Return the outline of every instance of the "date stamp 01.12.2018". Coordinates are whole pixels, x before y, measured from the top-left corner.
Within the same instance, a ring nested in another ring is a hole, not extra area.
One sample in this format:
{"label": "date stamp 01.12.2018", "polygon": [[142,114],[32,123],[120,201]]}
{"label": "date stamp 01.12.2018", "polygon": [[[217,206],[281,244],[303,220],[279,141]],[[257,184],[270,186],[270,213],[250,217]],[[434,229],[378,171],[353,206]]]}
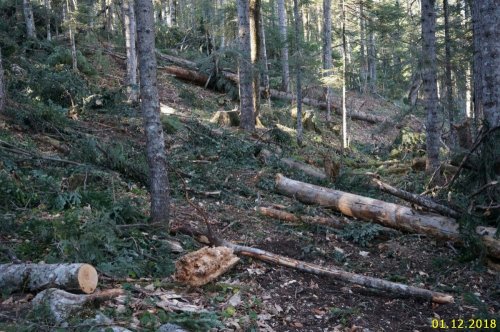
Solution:
{"label": "date stamp 01.12.2018", "polygon": [[435,318],[431,320],[431,327],[434,329],[466,329],[471,330],[475,329],[480,330],[488,330],[486,329],[496,330],[500,327],[497,323],[497,319],[476,319],[472,318],[468,319],[452,319],[448,320],[442,319],[437,319]]}

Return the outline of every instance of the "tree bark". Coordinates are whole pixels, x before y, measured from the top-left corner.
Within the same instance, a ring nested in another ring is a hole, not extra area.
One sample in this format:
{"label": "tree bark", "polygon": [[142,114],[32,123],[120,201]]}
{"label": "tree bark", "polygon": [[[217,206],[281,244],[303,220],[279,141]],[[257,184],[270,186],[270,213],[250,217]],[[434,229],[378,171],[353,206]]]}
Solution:
{"label": "tree bark", "polygon": [[366,35],[365,26],[366,26],[364,14],[364,6],[363,1],[360,1],[359,6],[359,11],[360,15],[359,19],[360,33],[360,63],[361,61],[360,68],[360,91],[364,94],[366,91],[367,79],[367,71],[368,69],[366,52],[364,51],[367,49],[366,44]]}
{"label": "tree bark", "polygon": [[135,11],[137,22],[137,31],[140,77],[141,108],[143,115],[146,138],[147,156],[149,168],[151,204],[150,214],[152,223],[164,223],[169,228],[169,185],[167,173],[167,163],[163,130],[160,119],[160,108],[156,72],[157,66],[155,52],[155,41],[154,12],[153,5],[151,0],[136,0],[135,7]]}
{"label": "tree bark", "polygon": [[6,94],[5,83],[4,72],[2,62],[1,46],[0,48],[0,113],[3,111],[6,103]]}
{"label": "tree bark", "polygon": [[262,33],[261,31],[261,0],[249,0],[249,15],[250,33],[251,53],[252,75],[252,98],[254,110],[254,117],[257,118],[260,112],[260,70],[261,42],[260,38]]}
{"label": "tree bark", "polygon": [[271,107],[271,101],[270,88],[269,75],[268,62],[266,46],[266,42],[264,24],[264,20],[262,14],[262,10],[261,8],[260,23],[260,39],[259,37],[261,43],[260,48],[260,58],[262,65],[262,96],[269,107]]}
{"label": "tree bark", "polygon": [[51,7],[51,0],[44,0],[45,7],[45,11],[47,23],[46,22],[47,37],[46,37],[48,41],[51,41],[52,38],[51,33],[51,25],[50,21]]}
{"label": "tree bark", "polygon": [[249,10],[249,0],[237,0],[238,21],[239,29],[238,28],[239,42],[239,47],[240,53],[238,61],[239,85],[241,120],[240,127],[245,130],[250,131],[255,131],[255,114],[253,98],[253,83],[251,59],[251,46],[250,33]]}
{"label": "tree bark", "polygon": [[98,292],[88,295],[75,294],[69,293],[59,289],[51,288],[41,292],[32,300],[32,304],[35,309],[41,306],[49,307],[48,308],[55,322],[59,324],[64,322],[77,312],[82,310],[84,306],[97,302],[111,299],[124,294],[123,289],[111,289]]}
{"label": "tree bark", "polygon": [[[407,207],[370,198],[335,190],[289,179],[278,173],[276,179],[276,190],[283,194],[309,204],[317,204],[337,210],[343,214],[363,220],[370,221],[389,227],[412,233],[426,234],[438,238],[462,244],[458,223],[452,218],[435,214],[419,212]],[[475,230],[491,256],[500,258],[500,240],[493,238],[496,231],[493,227],[486,228],[487,234],[479,227]]]}
{"label": "tree bark", "polygon": [[70,0],[66,0],[65,7],[63,7],[63,12],[65,9],[65,15],[63,15],[66,19],[66,23],[67,23],[70,42],[71,50],[72,63],[72,67],[73,71],[78,72],[78,64],[76,47],[75,34],[75,18],[73,13],[76,9],[73,0],[70,5]]}
{"label": "tree bark", "polygon": [[23,10],[25,21],[27,37],[30,38],[36,39],[36,31],[35,27],[34,18],[32,7],[30,0],[23,0]]}
{"label": "tree bark", "polygon": [[342,65],[342,103],[341,101],[342,107],[342,149],[343,151],[348,148],[347,123],[346,97],[346,65],[347,67],[346,60],[347,56],[346,41],[346,31],[345,27],[346,23],[345,10],[345,0],[342,0],[341,6],[342,16],[342,54],[343,60]]}
{"label": "tree bark", "polygon": [[136,40],[136,24],[134,8],[134,0],[123,0],[122,5],[123,19],[127,59],[127,73],[126,77],[127,87],[128,101],[133,103],[137,102],[138,97],[137,76],[137,63]]}
{"label": "tree bark", "polygon": [[385,192],[410,202],[432,210],[436,212],[456,219],[460,217],[460,214],[456,211],[446,206],[434,202],[431,198],[423,196],[416,195],[412,193],[394,187],[376,178],[373,178],[372,181],[379,189]]}
{"label": "tree bark", "polygon": [[289,62],[288,43],[287,23],[286,15],[285,0],[277,0],[279,26],[280,37],[282,45],[281,48],[281,59],[282,79],[281,90],[288,93],[290,88]]}
{"label": "tree bark", "polygon": [[89,294],[94,292],[96,288],[98,280],[97,272],[93,266],[86,264],[4,264],[0,266],[0,288],[5,292],[11,292],[22,291],[35,292],[52,287],[56,287],[71,291],[76,291]]}
{"label": "tree bark", "polygon": [[476,123],[483,117],[483,82],[484,76],[483,61],[482,57],[483,53],[482,40],[483,36],[482,25],[482,19],[479,1],[469,1],[471,7],[471,11],[473,32],[473,90],[474,116]]}
{"label": "tree bark", "polygon": [[440,130],[438,124],[438,105],[437,86],[436,69],[435,32],[436,18],[434,6],[436,0],[422,0],[421,10],[422,24],[422,63],[423,97],[427,115],[426,124],[426,146],[427,158],[426,171],[430,174],[434,174],[440,165],[439,157],[440,137]]}
{"label": "tree bark", "polygon": [[295,34],[295,38],[296,68],[296,93],[297,97],[296,101],[297,105],[297,142],[300,147],[302,145],[303,137],[302,114],[302,86],[301,82],[302,76],[301,69],[302,71],[301,64],[302,60],[301,53],[301,23],[299,9],[298,4],[298,0],[294,0],[294,18]]}
{"label": "tree bark", "polygon": [[[324,15],[323,24],[323,62],[324,76],[328,77],[333,75],[332,68],[333,68],[332,53],[332,30],[331,7],[331,0],[323,0],[323,17]],[[326,118],[327,122],[331,122],[332,95],[333,92],[331,86],[327,82],[326,91]]]}
{"label": "tree bark", "polygon": [[455,148],[456,144],[456,132],[453,125],[454,123],[454,117],[455,107],[453,97],[452,73],[451,60],[451,38],[450,34],[449,13],[449,9],[448,0],[443,0],[444,29],[445,37],[445,74],[446,96],[446,104],[448,111],[448,123],[450,131],[450,145]]}

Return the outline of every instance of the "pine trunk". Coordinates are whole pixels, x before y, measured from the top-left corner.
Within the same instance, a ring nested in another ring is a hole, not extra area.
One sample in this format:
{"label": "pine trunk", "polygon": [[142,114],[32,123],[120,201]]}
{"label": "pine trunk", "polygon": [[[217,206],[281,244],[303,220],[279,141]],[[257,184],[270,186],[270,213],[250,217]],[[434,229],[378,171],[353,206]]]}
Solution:
{"label": "pine trunk", "polygon": [[32,7],[30,0],[23,0],[23,10],[26,28],[27,37],[30,38],[36,38],[36,32],[35,28],[33,12]]}
{"label": "pine trunk", "polygon": [[347,125],[347,121],[346,98],[346,56],[347,58],[346,51],[347,53],[346,44],[346,39],[345,26],[346,22],[345,11],[345,0],[342,0],[342,54],[343,58],[342,77],[342,150],[348,149]]}
{"label": "pine trunk", "polygon": [[6,91],[5,87],[4,74],[2,62],[1,47],[0,50],[0,114],[4,109],[6,101]]}
{"label": "pine trunk", "polygon": [[44,0],[45,7],[46,11],[46,17],[47,21],[46,25],[47,35],[47,40],[50,41],[51,41],[52,38],[51,33],[50,12],[51,14],[51,0]]}
{"label": "pine trunk", "polygon": [[261,36],[261,19],[260,15],[261,11],[261,0],[250,0],[249,6],[250,14],[249,18],[250,26],[251,54],[252,74],[253,78],[252,85],[252,98],[254,110],[254,117],[257,118],[260,112],[260,66],[261,44],[260,38]]}
{"label": "pine trunk", "polygon": [[367,63],[366,58],[367,60],[365,49],[366,51],[366,39],[364,11],[364,6],[362,1],[360,1],[359,8],[360,16],[359,20],[360,30],[360,63],[361,61],[360,68],[360,89],[362,93],[366,93],[367,75]]}
{"label": "pine trunk", "polygon": [[[323,17],[324,15],[323,24],[323,62],[324,76],[328,77],[333,75],[332,68],[333,68],[332,55],[332,30],[331,7],[331,0],[323,0]],[[327,122],[331,122],[332,95],[333,90],[327,82],[326,93],[326,118]]]}
{"label": "pine trunk", "polygon": [[479,1],[470,1],[471,9],[473,32],[473,90],[474,112],[474,116],[476,123],[483,117],[483,85],[482,87],[484,76],[483,63],[482,54],[483,56],[482,40],[483,36],[481,20],[480,4]]}
{"label": "pine trunk", "polygon": [[126,75],[128,99],[129,102],[136,102],[138,98],[137,79],[137,63],[136,40],[136,25],[134,9],[134,0],[123,0],[122,5],[123,19],[127,58],[127,75]]}
{"label": "pine trunk", "polygon": [[262,96],[269,107],[271,107],[271,101],[270,88],[269,75],[268,62],[266,46],[266,42],[264,24],[264,20],[262,14],[262,10],[261,8],[260,31],[260,43],[261,41],[260,50],[260,58],[262,66],[262,85],[263,87]]}
{"label": "pine trunk", "polygon": [[368,79],[369,89],[371,93],[377,93],[377,68],[376,49],[374,32],[370,30],[368,41]]}
{"label": "pine trunk", "polygon": [[286,15],[285,0],[277,0],[278,11],[279,29],[281,40],[282,45],[281,50],[281,57],[282,77],[281,91],[289,92],[290,87],[289,60],[288,44],[287,23]]}
{"label": "pine trunk", "polygon": [[426,171],[430,174],[434,174],[440,165],[439,156],[440,135],[438,123],[438,100],[437,89],[436,66],[436,54],[435,47],[436,39],[435,35],[436,17],[434,8],[435,0],[422,0],[422,39],[423,43],[422,50],[422,65],[423,95],[424,103],[427,115],[426,124],[426,146],[427,158]]}
{"label": "pine trunk", "polygon": [[454,115],[455,109],[453,99],[452,71],[451,64],[451,38],[450,34],[449,13],[449,9],[448,0],[443,0],[444,29],[445,37],[445,74],[446,96],[446,104],[448,111],[448,118],[450,133],[450,144],[453,148],[456,144],[456,133],[453,125],[454,123]]}
{"label": "pine trunk", "polygon": [[136,0],[135,7],[135,11],[137,23],[137,32],[140,78],[140,87],[141,107],[144,119],[144,125],[146,137],[147,152],[147,156],[149,167],[150,185],[151,205],[151,221],[154,223],[164,223],[169,226],[169,184],[167,174],[167,163],[165,151],[165,143],[162,125],[160,121],[160,108],[158,90],[157,86],[155,46],[154,7],[151,0]]}
{"label": "pine trunk", "polygon": [[249,13],[249,4],[248,0],[238,0],[237,3],[239,30],[238,28],[240,53],[238,64],[239,80],[240,108],[241,114],[241,119],[240,128],[251,131],[255,130],[254,104],[253,99],[253,83],[251,59],[251,49]]}
{"label": "pine trunk", "polygon": [[301,50],[301,34],[300,32],[301,28],[300,21],[301,23],[298,5],[298,0],[294,0],[294,10],[295,38],[296,48],[295,50],[297,59],[296,60],[296,73],[297,77],[296,81],[297,101],[297,142],[301,147],[303,139],[302,113],[302,86],[301,81],[302,77],[301,68],[301,62],[302,62],[300,50]]}

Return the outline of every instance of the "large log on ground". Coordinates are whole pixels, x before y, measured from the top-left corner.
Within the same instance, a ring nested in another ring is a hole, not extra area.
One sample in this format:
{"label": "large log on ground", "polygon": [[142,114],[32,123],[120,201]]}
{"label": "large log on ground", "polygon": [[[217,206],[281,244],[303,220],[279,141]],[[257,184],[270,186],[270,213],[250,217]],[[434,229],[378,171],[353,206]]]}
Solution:
{"label": "large log on ground", "polygon": [[171,75],[175,76],[177,78],[187,81],[191,82],[198,85],[205,86],[210,79],[209,76],[199,72],[195,70],[186,69],[182,67],[176,66],[168,66],[164,67],[159,67],[159,69],[164,71]]}
{"label": "large log on ground", "polygon": [[53,319],[58,323],[66,322],[66,320],[77,312],[82,310],[84,306],[100,301],[108,300],[124,294],[123,289],[111,289],[98,292],[88,295],[78,294],[74,294],[55,288],[49,288],[39,293],[32,301],[33,308],[43,307],[48,308]]}
{"label": "large log on ground", "polygon": [[0,288],[4,292],[10,292],[23,291],[36,292],[47,288],[54,287],[60,288],[71,291],[75,291],[89,294],[95,291],[98,281],[98,276],[94,267],[88,264],[4,264],[0,265]]}
{"label": "large log on ground", "polygon": [[[375,222],[386,226],[408,232],[426,234],[458,243],[462,242],[459,230],[459,226],[453,218],[435,214],[416,211],[412,208],[362,196],[331,189],[289,179],[278,173],[276,177],[276,191],[309,204],[317,204],[337,210],[346,215],[364,220]],[[491,256],[500,258],[500,241],[493,236],[496,231],[492,228],[483,228],[481,232],[478,227],[476,231]]]}

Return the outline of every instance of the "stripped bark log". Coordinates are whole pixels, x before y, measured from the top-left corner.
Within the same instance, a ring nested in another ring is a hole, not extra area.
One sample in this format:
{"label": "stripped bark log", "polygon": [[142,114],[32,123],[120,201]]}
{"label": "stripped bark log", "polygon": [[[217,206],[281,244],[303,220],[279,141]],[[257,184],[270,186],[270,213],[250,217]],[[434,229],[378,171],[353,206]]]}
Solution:
{"label": "stripped bark log", "polygon": [[[283,194],[309,204],[316,204],[337,210],[346,215],[364,220],[378,223],[393,228],[408,232],[426,234],[434,237],[452,241],[458,244],[462,243],[458,223],[452,218],[435,214],[416,211],[411,208],[366,197],[335,190],[314,185],[290,179],[278,174],[276,178],[276,190]],[[500,240],[494,237],[496,229],[489,227],[483,229],[477,228],[476,232],[479,236],[491,256],[500,258]],[[486,235],[484,229],[488,230]]]}
{"label": "stripped bark log", "polygon": [[[213,245],[226,247],[232,249],[235,254],[251,257],[262,261],[287,267],[313,274],[325,276],[337,280],[387,292],[400,296],[406,296],[419,298],[442,304],[453,303],[454,299],[452,295],[431,291],[426,289],[388,281],[381,279],[357,274],[332,267],[325,267],[315,264],[297,260],[284,256],[279,255],[256,248],[239,245],[211,236],[211,241]],[[198,238],[207,238],[207,236],[200,232],[192,229],[183,228],[179,228],[175,230]]]}
{"label": "stripped bark log", "polygon": [[387,184],[376,178],[372,178],[372,182],[381,190],[385,192],[410,202],[432,210],[436,212],[456,219],[460,217],[460,214],[456,211],[446,206],[437,203],[430,198],[429,197],[421,196],[399,189]]}
{"label": "stripped bark log", "polygon": [[95,291],[98,281],[98,276],[94,267],[88,264],[4,264],[0,266],[0,288],[5,292],[25,291],[34,292],[53,287],[61,288],[67,290],[81,292],[89,294]]}
{"label": "stripped bark log", "polygon": [[274,157],[278,159],[280,162],[289,167],[303,172],[307,175],[315,178],[320,180],[324,180],[328,178],[327,174],[322,170],[316,167],[300,162],[294,160],[290,158],[280,158],[268,150],[266,149],[262,149],[259,154],[259,158],[265,163],[270,159]]}
{"label": "stripped bark log", "polygon": [[123,289],[111,289],[98,292],[88,295],[67,293],[66,291],[54,288],[50,288],[41,292],[33,299],[32,304],[34,309],[44,306],[48,307],[53,319],[58,323],[64,322],[70,317],[78,311],[82,310],[83,306],[92,304],[96,302],[100,302],[111,299],[124,294]]}

